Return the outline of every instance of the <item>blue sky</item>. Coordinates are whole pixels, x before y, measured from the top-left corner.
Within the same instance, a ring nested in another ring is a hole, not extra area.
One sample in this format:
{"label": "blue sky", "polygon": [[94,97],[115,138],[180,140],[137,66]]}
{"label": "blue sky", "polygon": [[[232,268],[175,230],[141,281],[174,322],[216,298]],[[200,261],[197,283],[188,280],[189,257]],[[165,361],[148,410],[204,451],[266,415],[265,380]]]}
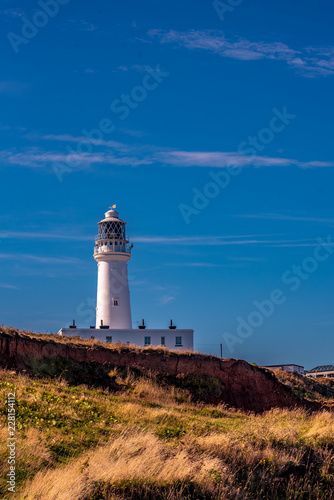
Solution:
{"label": "blue sky", "polygon": [[[1,2],[1,41],[2,67],[0,83],[0,150],[1,188],[0,271],[1,323],[25,329],[54,332],[74,319],[82,326],[93,324],[96,293],[96,264],[92,256],[96,224],[114,202],[127,225],[134,250],[129,266],[133,322],[145,319],[149,327],[166,327],[171,317],[179,327],[194,328],[197,348],[217,353],[222,342],[224,354],[262,364],[293,362],[308,367],[333,362],[334,332],[333,292],[334,258],[332,254],[334,157],[332,146],[334,103],[332,96],[334,77],[333,3],[329,0],[297,2],[240,1],[218,6],[206,1],[107,1]],[[277,288],[284,298],[254,329],[247,320],[258,304],[269,299]],[[303,272],[297,289],[292,291],[291,276]],[[249,324],[244,338],[238,333],[241,321]],[[315,259],[320,237],[324,242]],[[292,266],[303,266],[309,271],[298,271]]]}

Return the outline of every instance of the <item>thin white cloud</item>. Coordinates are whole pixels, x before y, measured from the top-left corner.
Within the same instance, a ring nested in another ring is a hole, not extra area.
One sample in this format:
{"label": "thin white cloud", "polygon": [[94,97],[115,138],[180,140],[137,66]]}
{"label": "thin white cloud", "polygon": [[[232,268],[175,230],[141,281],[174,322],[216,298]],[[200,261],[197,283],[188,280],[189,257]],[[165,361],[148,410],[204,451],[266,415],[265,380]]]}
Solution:
{"label": "thin white cloud", "polygon": [[299,50],[293,49],[281,42],[274,42],[252,41],[240,37],[232,39],[227,38],[222,31],[204,30],[193,30],[185,32],[180,32],[172,30],[168,31],[153,29],[147,33],[153,38],[158,38],[161,43],[167,44],[175,44],[183,47],[189,50],[205,50],[219,55],[223,57],[247,61],[251,61],[263,59],[269,59],[275,61],[283,61],[296,70],[305,76],[311,77],[318,76],[326,76],[334,74],[334,47],[307,47]]}
{"label": "thin white cloud", "polygon": [[90,32],[91,31],[95,31],[97,28],[97,26],[86,20],[81,18],[82,19],[69,19],[66,21],[65,28],[70,30],[73,31],[86,31]]}
{"label": "thin white cloud", "polygon": [[175,298],[176,297],[172,296],[165,295],[159,299],[160,304],[167,304],[175,300]]}
{"label": "thin white cloud", "polygon": [[73,169],[73,171],[81,169],[85,169],[97,164],[127,166],[135,166],[148,165],[153,163],[153,159],[138,158],[134,156],[118,156],[112,153],[102,152],[78,154],[77,153],[67,154],[63,152],[53,151],[45,151],[35,148],[31,148],[22,152],[18,152],[14,150],[0,151],[0,159],[4,164],[21,166],[33,168],[50,168],[54,164],[60,163],[66,166],[69,170]]}
{"label": "thin white cloud", "polygon": [[89,236],[72,234],[67,233],[51,232],[26,231],[8,231],[2,230],[0,233],[0,239],[48,239],[46,240],[53,239],[63,240],[86,241],[91,241],[93,237]]}
{"label": "thin white cloud", "polygon": [[20,288],[16,286],[8,284],[0,284],[0,288],[15,290],[19,290]]}
{"label": "thin white cloud", "polygon": [[5,260],[25,260],[23,261],[29,260],[45,264],[77,264],[81,262],[78,258],[60,257],[46,257],[28,254],[17,254],[9,253],[11,254],[0,253],[0,259]]}
{"label": "thin white cloud", "polygon": [[[281,247],[290,246],[312,246],[317,245],[312,238],[296,239],[287,239],[277,238],[278,234],[257,234],[251,235],[200,236],[135,236],[131,238],[131,241],[137,244],[185,246],[242,246],[246,245],[265,246],[277,246]],[[31,239],[35,240],[40,239],[52,239],[82,241],[94,242],[92,236],[76,234],[76,235],[58,232],[28,231],[17,232],[7,231],[0,231],[0,238],[5,239]],[[24,254],[0,254],[0,259],[25,259],[34,260],[42,263],[57,264],[65,263],[72,264],[81,263],[80,259],[63,257],[62,258],[46,257]],[[188,266],[208,266],[208,263],[189,263]]]}
{"label": "thin white cloud", "polygon": [[4,9],[0,11],[0,13],[6,16],[14,18],[21,17],[25,15],[25,11],[23,9],[17,8],[7,8],[9,9]]}
{"label": "thin white cloud", "polygon": [[26,129],[25,127],[15,126],[11,126],[3,124],[0,124],[0,131],[8,132],[6,131],[13,132],[22,132],[26,131]]}
{"label": "thin white cloud", "polygon": [[[257,155],[247,155],[237,152],[185,151],[135,143],[127,144],[111,140],[92,141],[86,136],[73,136],[69,134],[41,134],[34,132],[23,136],[30,141],[47,141],[64,143],[62,151],[50,150],[45,150],[40,147],[30,147],[0,151],[0,161],[4,164],[22,166],[33,168],[46,168],[52,171],[55,164],[62,164],[66,171],[88,169],[93,166],[100,165],[131,166],[131,167],[155,165],[160,166],[183,167],[221,168],[230,167],[283,167],[294,166],[298,168],[319,168],[334,167],[334,162],[318,160],[302,161],[294,159],[281,157],[269,157]],[[77,153],[79,144],[89,144],[91,152]],[[71,143],[77,145],[72,147]]]}
{"label": "thin white cloud", "polygon": [[148,65],[140,65],[137,64],[129,66],[127,65],[121,65],[116,67],[113,71],[114,72],[127,72],[133,70],[141,73],[142,72],[147,72]]}
{"label": "thin white cloud", "polygon": [[109,140],[94,140],[84,136],[73,136],[69,134],[54,134],[42,135],[31,133],[24,136],[31,140],[41,139],[45,140],[65,142],[65,143],[72,142],[77,144],[82,143],[88,144],[89,143],[96,146],[103,146],[120,151],[131,151],[134,147],[129,145],[115,141]]}
{"label": "thin white cloud", "polygon": [[223,267],[223,264],[218,264],[203,262],[189,262],[183,263],[185,262],[182,262],[178,263],[167,263],[166,265],[174,267],[191,267],[208,268],[212,268]]}
{"label": "thin white cloud", "polygon": [[173,243],[182,244],[197,244],[201,245],[207,242],[213,243],[214,242],[220,242],[226,240],[226,241],[238,239],[243,239],[259,237],[264,235],[225,235],[223,236],[177,236],[173,237],[167,236],[135,236],[130,240],[137,243],[146,243],[169,244],[175,244]]}
{"label": "thin white cloud", "polygon": [[[76,234],[65,232],[61,232],[60,230],[50,231],[8,231],[2,230],[0,233],[0,239],[22,239],[26,240],[31,239],[52,239],[63,240],[86,241],[94,241],[91,235]],[[181,243],[190,244],[202,244],[203,238],[202,236],[179,236],[175,237],[165,236],[134,236],[130,241],[138,243],[174,244],[173,243],[183,244]],[[218,241],[238,239],[246,239],[265,236],[269,236],[270,235],[256,234],[251,235],[247,234],[245,235],[227,235],[210,237],[210,241]]]}
{"label": "thin white cloud", "polygon": [[24,84],[14,81],[9,81],[3,80],[1,81],[0,82],[0,93],[3,94],[20,94],[22,90],[24,90],[27,86]]}
{"label": "thin white cloud", "polygon": [[228,256],[227,259],[231,261],[240,262],[267,262],[267,259],[260,257],[242,257]]}
{"label": "thin white cloud", "polygon": [[[87,169],[94,165],[137,166],[164,165],[172,167],[201,167],[205,168],[248,167],[283,167],[294,166],[298,168],[325,168],[334,166],[334,161],[301,161],[289,158],[256,156],[252,157],[236,152],[210,152],[169,150],[150,146],[129,146],[120,144],[113,141],[105,141],[99,146],[106,146],[108,150],[81,154],[73,152],[46,151],[35,147],[19,151],[15,150],[6,150],[0,151],[0,161],[4,164],[21,166],[33,168],[50,168],[53,164],[58,163],[65,165],[70,170]],[[50,140],[65,141],[67,135],[54,137],[48,136]],[[69,142],[75,142],[74,138],[69,138]]]}
{"label": "thin white cloud", "polygon": [[284,214],[277,214],[273,213],[263,214],[248,214],[234,215],[234,217],[241,218],[259,219],[282,220],[301,222],[312,222],[319,223],[334,224],[334,218],[328,218],[309,216],[303,216]]}
{"label": "thin white cloud", "polygon": [[217,168],[222,168],[231,166],[240,167],[254,166],[255,167],[278,167],[295,166],[302,168],[334,167],[334,162],[324,161],[310,161],[304,162],[287,158],[257,156],[249,156],[236,152],[213,152],[181,151],[170,151],[157,153],[157,159],[167,164],[182,167],[192,167],[190,166]]}
{"label": "thin white cloud", "polygon": [[314,244],[314,240],[309,238],[307,239],[274,239],[252,238],[241,236],[235,236],[234,239],[228,239],[234,237],[219,236],[183,237],[185,236],[173,237],[149,236],[151,237],[135,237],[130,240],[137,243],[145,243],[166,245],[195,246],[239,246],[244,245],[287,246],[311,246]]}
{"label": "thin white cloud", "polygon": [[140,130],[136,130],[125,128],[119,128],[119,131],[127,135],[140,138],[144,136],[145,134],[145,132]]}

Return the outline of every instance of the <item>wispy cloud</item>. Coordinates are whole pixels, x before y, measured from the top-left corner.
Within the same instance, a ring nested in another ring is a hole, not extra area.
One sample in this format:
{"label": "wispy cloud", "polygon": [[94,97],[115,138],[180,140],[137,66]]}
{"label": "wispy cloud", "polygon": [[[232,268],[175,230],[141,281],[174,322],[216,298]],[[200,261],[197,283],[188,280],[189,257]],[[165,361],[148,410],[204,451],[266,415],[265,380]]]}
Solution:
{"label": "wispy cloud", "polygon": [[190,50],[206,50],[224,57],[246,61],[251,61],[265,59],[276,61],[283,61],[290,66],[305,76],[311,77],[320,76],[326,76],[334,74],[334,47],[307,47],[299,50],[293,49],[281,42],[274,42],[252,41],[240,37],[232,39],[227,38],[222,31],[204,30],[193,30],[185,32],[180,32],[172,30],[168,31],[153,29],[147,33],[152,37],[158,38],[161,43],[166,43],[178,45]]}
{"label": "wispy cloud", "polygon": [[[15,149],[0,151],[0,160],[3,164],[37,168],[51,168],[53,163],[58,162],[77,170],[89,168],[93,166],[99,165],[131,166],[132,167],[157,165],[175,167],[225,168],[231,166],[244,168],[249,167],[294,167],[306,169],[334,167],[334,162],[317,160],[313,161],[304,161],[288,158],[257,156],[252,157],[236,152],[207,152],[174,150],[147,145],[126,145],[112,141],[103,141],[97,146],[107,148],[103,151],[96,151],[92,153],[77,154],[74,149],[70,152],[51,150],[44,150],[39,147],[21,148],[19,152]],[[50,140],[66,142],[67,136],[51,136],[44,136]],[[77,138],[69,136],[67,142],[76,142]]]}
{"label": "wispy cloud", "polygon": [[25,15],[25,11],[23,9],[19,8],[7,8],[9,9],[4,9],[0,11],[1,14],[5,16],[7,16],[13,18],[21,17]]}
{"label": "wispy cloud", "polygon": [[96,26],[90,22],[82,18],[80,19],[70,19],[66,21],[66,29],[68,29],[72,31],[94,31],[98,28]]}
{"label": "wispy cloud", "polygon": [[52,232],[24,231],[6,231],[2,230],[0,233],[0,239],[22,239],[26,240],[29,239],[45,239],[49,240],[50,239],[64,240],[87,241],[91,241],[92,239],[91,235],[87,236],[78,234],[68,233]]}
{"label": "wispy cloud", "polygon": [[97,146],[104,146],[108,148],[114,149],[118,151],[131,151],[133,148],[133,146],[115,141],[109,140],[95,140],[89,139],[84,136],[73,136],[69,134],[52,134],[42,135],[35,133],[31,133],[24,136],[31,140],[37,140],[39,139],[51,141],[57,141],[67,143],[69,142],[78,144],[79,143],[91,143]]}
{"label": "wispy cloud", "polygon": [[26,128],[25,127],[15,126],[11,126],[3,124],[0,124],[0,131],[7,132],[25,132],[26,130]]}
{"label": "wispy cloud", "polygon": [[144,136],[145,134],[145,132],[140,130],[136,130],[125,128],[119,128],[119,131],[127,135],[140,138]]}
{"label": "wispy cloud", "polygon": [[19,290],[20,288],[16,286],[8,284],[0,284],[0,288],[15,290]]}
{"label": "wispy cloud", "polygon": [[222,168],[231,166],[240,167],[254,166],[255,167],[278,167],[295,166],[302,168],[333,167],[334,162],[330,161],[310,161],[304,162],[288,158],[257,156],[249,156],[236,152],[219,152],[175,151],[157,152],[157,158],[162,162],[171,165],[182,167],[192,167],[190,166],[217,168]]}
{"label": "wispy cloud", "polygon": [[154,160],[149,158],[139,158],[134,155],[118,155],[113,153],[103,152],[98,152],[91,154],[66,154],[65,152],[53,151],[46,151],[39,148],[27,148],[20,152],[14,150],[0,151],[0,162],[9,165],[15,165],[33,168],[50,168],[55,163],[61,163],[68,166],[76,170],[85,169],[97,164],[127,166],[139,166],[152,164]]}
{"label": "wispy cloud", "polygon": [[334,218],[329,218],[309,216],[283,214],[267,213],[261,213],[259,214],[243,214],[235,215],[233,216],[238,218],[259,219],[282,220],[288,221],[305,222],[323,223],[328,224],[334,224]]}
{"label": "wispy cloud", "polygon": [[138,243],[145,243],[165,245],[194,246],[240,246],[244,245],[267,246],[282,246],[280,247],[289,246],[313,246],[318,244],[314,243],[314,239],[309,238],[301,239],[288,239],[262,238],[239,236],[219,236],[183,237],[185,236],[173,237],[149,236],[147,237],[136,237],[132,238],[132,241]]}
{"label": "wispy cloud", "polygon": [[132,65],[121,65],[116,67],[113,71],[114,72],[127,72],[133,70],[131,71],[142,72],[147,72],[148,65],[141,65],[136,64]]}
{"label": "wispy cloud", "polygon": [[148,243],[168,245],[170,244],[191,245],[223,244],[224,241],[229,242],[238,239],[246,239],[258,237],[263,235],[226,235],[222,236],[158,236],[134,236],[131,240],[137,243]]}
{"label": "wispy cloud", "polygon": [[208,268],[212,268],[223,267],[223,264],[219,264],[204,262],[180,262],[178,263],[167,263],[166,265],[174,267],[191,267]]}
{"label": "wispy cloud", "polygon": [[[290,158],[253,155],[246,155],[238,152],[210,151],[186,151],[146,144],[134,143],[128,144],[112,140],[92,140],[84,136],[74,136],[70,134],[42,134],[35,132],[31,132],[22,136],[27,140],[37,143],[55,143],[53,149],[46,150],[40,146],[32,146],[19,149],[15,148],[0,151],[0,162],[4,165],[19,166],[48,169],[53,173],[53,165],[59,163],[65,165],[70,170],[83,170],[100,165],[131,166],[131,167],[148,166],[190,167],[213,168],[223,168],[231,166],[244,168],[249,167],[259,168],[265,167],[325,168],[334,166],[334,161],[313,160],[305,161]],[[91,153],[77,153],[78,145],[90,143]],[[57,150],[58,143],[63,143],[61,151]],[[131,135],[141,135],[136,132]]]}
{"label": "wispy cloud", "polygon": [[[290,246],[294,247],[303,246],[314,246],[318,244],[312,238],[294,239],[286,239],[278,238],[276,234],[245,234],[247,235],[189,236],[158,236],[154,235],[148,236],[132,236],[131,241],[138,244],[160,245],[187,246],[265,246],[269,247],[276,246],[281,247]],[[51,239],[81,241],[93,242],[92,235],[76,234],[68,234],[67,232],[55,231],[38,231],[0,231],[0,239],[31,239],[35,240],[40,239]],[[32,260],[49,264],[60,264],[64,263],[73,264],[81,263],[80,259],[64,257],[59,258],[51,257],[47,257],[25,254],[0,254],[0,259],[19,259]],[[195,267],[212,267],[212,264],[206,263],[195,263],[191,262],[184,265]]]}
{"label": "wispy cloud", "polygon": [[253,257],[243,256],[239,257],[231,256],[227,256],[227,258],[229,261],[240,262],[267,262],[268,260],[262,257]]}
{"label": "wispy cloud", "polygon": [[[249,235],[230,235],[205,237],[205,243],[202,236],[177,236],[173,237],[169,236],[135,236],[130,239],[135,243],[162,244],[183,244],[187,245],[196,244],[202,245],[209,241],[209,243],[214,244],[214,242],[227,241],[238,239],[245,239],[261,237],[265,235],[260,234]],[[78,233],[75,234],[57,229],[53,231],[40,231],[36,230],[32,231],[0,231],[0,239],[22,239],[26,240],[31,239],[35,240],[38,239],[42,240],[47,239],[82,241],[93,241],[92,236]]]}
{"label": "wispy cloud", "polygon": [[176,297],[172,296],[165,295],[163,296],[159,299],[159,303],[162,304],[167,304],[175,300],[175,298]]}
{"label": "wispy cloud", "polygon": [[8,254],[2,253],[0,255],[0,259],[5,260],[24,260],[24,261],[28,260],[33,261],[44,264],[77,264],[81,262],[78,258],[62,257],[47,257],[28,254],[16,254],[12,253]]}
{"label": "wispy cloud", "polygon": [[22,90],[24,90],[27,86],[24,84],[14,81],[6,81],[2,80],[4,81],[0,81],[0,93],[3,94],[20,94]]}

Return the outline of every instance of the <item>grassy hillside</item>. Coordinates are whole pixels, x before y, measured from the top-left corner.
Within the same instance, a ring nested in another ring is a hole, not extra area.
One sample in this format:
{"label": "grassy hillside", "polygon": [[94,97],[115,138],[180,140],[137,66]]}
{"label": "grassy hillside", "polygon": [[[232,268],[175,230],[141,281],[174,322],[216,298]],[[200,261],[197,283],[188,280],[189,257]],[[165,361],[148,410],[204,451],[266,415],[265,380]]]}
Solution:
{"label": "grassy hillside", "polygon": [[[309,414],[300,409],[275,410],[259,415],[250,414],[229,410],[222,406],[210,406],[193,402],[189,392],[171,386],[159,384],[152,378],[140,376],[125,370],[113,372],[120,389],[114,393],[81,385],[73,387],[61,379],[31,379],[24,375],[2,370],[0,374],[1,409],[1,433],[0,458],[1,468],[0,497],[6,499],[80,500],[163,499],[235,499],[239,500],[256,499],[334,499],[334,415],[326,411]],[[7,456],[6,400],[8,392],[15,392],[17,403],[17,495],[6,492]]]}
{"label": "grassy hillside", "polygon": [[311,401],[324,400],[334,402],[334,379],[322,377],[316,378],[309,378],[296,373],[292,373],[276,369],[273,371],[280,382],[291,388],[296,396],[307,399]]}

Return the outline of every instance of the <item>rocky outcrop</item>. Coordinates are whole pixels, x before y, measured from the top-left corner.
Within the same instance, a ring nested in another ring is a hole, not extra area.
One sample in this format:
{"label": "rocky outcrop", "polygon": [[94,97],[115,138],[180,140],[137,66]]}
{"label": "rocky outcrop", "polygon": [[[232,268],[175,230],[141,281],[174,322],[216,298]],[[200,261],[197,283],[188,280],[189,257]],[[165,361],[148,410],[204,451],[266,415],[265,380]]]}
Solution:
{"label": "rocky outcrop", "polygon": [[142,374],[150,374],[157,378],[188,389],[200,400],[213,403],[221,402],[233,407],[245,410],[261,412],[277,406],[281,408],[299,406],[311,409],[319,409],[321,405],[295,397],[291,389],[280,383],[270,371],[251,365],[244,361],[233,359],[221,359],[211,356],[196,354],[179,353],[160,350],[140,349],[124,346],[110,349],[99,345],[89,346],[72,343],[62,343],[42,338],[35,338],[16,332],[0,332],[0,363],[2,367],[39,375],[58,375],[59,368],[67,373],[71,366],[75,383],[82,383],[95,385],[108,386],[113,389],[117,388],[114,379],[105,384],[103,377],[112,367],[130,368]]}

